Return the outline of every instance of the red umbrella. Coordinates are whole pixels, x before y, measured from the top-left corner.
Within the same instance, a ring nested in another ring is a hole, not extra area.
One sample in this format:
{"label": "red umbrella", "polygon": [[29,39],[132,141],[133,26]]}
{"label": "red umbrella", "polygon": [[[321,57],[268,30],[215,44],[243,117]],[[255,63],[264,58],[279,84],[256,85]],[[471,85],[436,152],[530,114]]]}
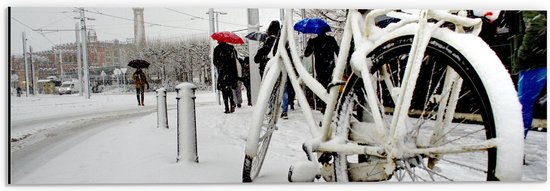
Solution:
{"label": "red umbrella", "polygon": [[244,44],[244,42],[239,36],[232,32],[227,31],[224,31],[220,32],[216,32],[211,35],[211,38],[215,40],[229,43],[234,44]]}

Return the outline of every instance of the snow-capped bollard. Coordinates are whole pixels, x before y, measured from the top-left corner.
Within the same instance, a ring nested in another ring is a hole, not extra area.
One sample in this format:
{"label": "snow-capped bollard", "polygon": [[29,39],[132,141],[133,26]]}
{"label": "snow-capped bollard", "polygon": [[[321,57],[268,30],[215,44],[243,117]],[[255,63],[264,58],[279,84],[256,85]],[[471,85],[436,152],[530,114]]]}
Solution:
{"label": "snow-capped bollard", "polygon": [[177,94],[176,98],[177,102],[177,161],[185,160],[198,163],[199,161],[197,151],[197,143],[196,124],[195,101],[195,91],[197,87],[193,84],[189,83],[181,83],[175,87]]}
{"label": "snow-capped bollard", "polygon": [[160,88],[156,90],[157,94],[157,120],[158,122],[157,127],[160,128],[169,128],[168,123],[167,112],[167,108],[166,89],[164,88]]}

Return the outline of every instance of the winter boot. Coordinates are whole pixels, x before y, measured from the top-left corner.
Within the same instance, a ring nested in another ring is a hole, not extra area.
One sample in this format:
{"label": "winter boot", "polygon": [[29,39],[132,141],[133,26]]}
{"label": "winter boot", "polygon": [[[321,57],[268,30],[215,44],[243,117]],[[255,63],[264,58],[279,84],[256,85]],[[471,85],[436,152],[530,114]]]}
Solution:
{"label": "winter boot", "polygon": [[229,107],[227,102],[228,101],[224,100],[224,106],[225,110],[224,113],[226,113],[226,114],[230,113]]}
{"label": "winter boot", "polygon": [[289,119],[288,118],[287,112],[283,112],[281,115],[281,118],[285,119]]}

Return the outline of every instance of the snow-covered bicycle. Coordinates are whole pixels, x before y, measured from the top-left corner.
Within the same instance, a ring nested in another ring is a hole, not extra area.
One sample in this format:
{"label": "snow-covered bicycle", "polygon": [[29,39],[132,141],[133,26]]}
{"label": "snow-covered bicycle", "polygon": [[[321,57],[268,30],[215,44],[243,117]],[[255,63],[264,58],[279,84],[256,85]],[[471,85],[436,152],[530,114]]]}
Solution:
{"label": "snow-covered bicycle", "polygon": [[[482,181],[489,180],[516,181],[521,179],[523,152],[523,137],[520,107],[512,81],[496,54],[477,36],[481,29],[481,19],[466,18],[464,11],[447,11],[423,10],[416,13],[408,13],[389,10],[373,10],[364,16],[356,10],[349,10],[331,83],[326,89],[308,73],[300,60],[292,27],[292,10],[286,10],[284,25],[281,33],[279,43],[289,42],[291,56],[286,51],[284,46],[279,45],[276,54],[268,62],[249,128],[243,168],[243,182],[250,182],[257,178],[265,158],[272,135],[276,129],[285,81],[289,77],[312,137],[302,145],[309,161],[297,162],[290,167],[288,181],[311,181],[322,176],[325,181],[345,182],[350,181]],[[300,86],[304,84],[327,104],[321,125],[315,121],[313,113]],[[387,15],[401,20],[384,28],[375,26],[375,18]],[[348,63],[353,71],[347,79],[343,78]],[[347,59],[350,48],[354,48],[349,64]],[[355,47],[349,47],[353,38]]]}

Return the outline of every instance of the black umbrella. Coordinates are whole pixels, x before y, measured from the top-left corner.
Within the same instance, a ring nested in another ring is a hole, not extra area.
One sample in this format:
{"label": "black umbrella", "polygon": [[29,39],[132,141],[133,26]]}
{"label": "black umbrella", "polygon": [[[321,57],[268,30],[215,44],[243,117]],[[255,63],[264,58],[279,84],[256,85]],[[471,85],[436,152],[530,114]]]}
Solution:
{"label": "black umbrella", "polygon": [[147,67],[151,64],[144,60],[133,60],[129,62],[128,66],[135,68],[149,68]]}
{"label": "black umbrella", "polygon": [[259,41],[263,42],[264,41],[265,41],[268,36],[267,34],[260,32],[252,32],[247,35],[244,37],[250,40]]}

